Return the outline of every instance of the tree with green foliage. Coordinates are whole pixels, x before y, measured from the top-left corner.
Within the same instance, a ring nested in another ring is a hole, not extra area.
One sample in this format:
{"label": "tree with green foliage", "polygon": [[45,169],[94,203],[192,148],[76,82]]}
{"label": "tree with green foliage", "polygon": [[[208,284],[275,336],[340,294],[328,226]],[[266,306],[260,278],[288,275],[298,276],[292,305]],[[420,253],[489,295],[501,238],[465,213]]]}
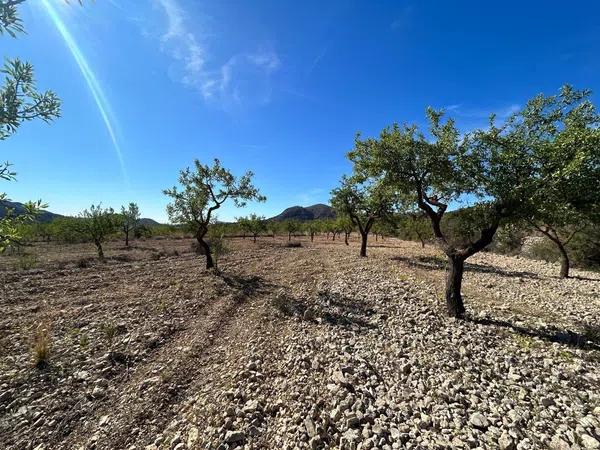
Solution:
{"label": "tree with green foliage", "polygon": [[300,222],[296,220],[288,220],[284,222],[284,228],[285,230],[288,234],[288,242],[291,241],[291,237],[297,233],[302,229]]}
{"label": "tree with green foliage", "polygon": [[431,239],[432,235],[430,225],[427,223],[428,219],[422,211],[418,210],[413,210],[407,212],[401,223],[403,230],[411,240],[418,239],[421,244],[422,248],[425,248],[427,240]]}
{"label": "tree with green foliage", "polygon": [[[39,119],[49,123],[60,116],[60,99],[51,91],[39,92],[36,87],[32,65],[17,58],[7,59],[0,73],[2,78],[0,82],[0,140],[4,140],[13,135],[23,122]],[[10,212],[0,220],[0,253],[4,252],[10,245],[18,245],[21,238],[20,232],[23,224],[33,222],[40,209],[48,207],[40,201],[26,203],[24,212],[17,214]],[[7,34],[14,38],[25,31],[18,13],[17,6],[26,0],[1,0],[0,5],[0,35]],[[16,174],[12,169],[10,162],[0,163],[0,180],[10,181],[15,180]],[[0,205],[7,200],[5,193],[0,192]]]}
{"label": "tree with green foliage", "polygon": [[574,90],[571,86],[564,86],[558,95],[548,96],[538,95],[527,104],[511,132],[512,138],[517,144],[531,148],[529,156],[524,162],[531,175],[527,186],[527,206],[523,211],[523,220],[549,239],[556,247],[560,255],[560,278],[569,277],[570,260],[567,248],[576,234],[587,228],[600,225],[600,128],[600,116],[589,99],[591,92]]}
{"label": "tree with green foliage", "polygon": [[206,258],[206,269],[214,268],[214,264],[209,244],[204,239],[208,232],[214,213],[228,200],[232,200],[236,207],[244,207],[248,201],[253,200],[261,202],[266,200],[252,183],[253,172],[249,171],[237,178],[216,159],[211,166],[202,164],[196,158],[193,172],[189,167],[180,171],[179,182],[181,186],[181,190],[176,187],[164,190],[164,194],[171,198],[171,202],[167,206],[167,211],[170,221],[176,224],[185,224],[192,231]]}
{"label": "tree with green foliage", "polygon": [[304,229],[307,234],[310,238],[311,242],[314,242],[314,236],[319,232],[322,230],[322,225],[321,221],[317,220],[308,220],[304,225]]}
{"label": "tree with green foliage", "polygon": [[121,230],[123,231],[125,238],[125,244],[127,248],[129,245],[129,238],[131,233],[134,233],[139,224],[140,216],[139,208],[136,203],[130,202],[127,207],[123,206],[121,208]]}
{"label": "tree with green foliage", "polygon": [[344,241],[345,245],[349,245],[349,238],[351,234],[355,229],[355,226],[350,217],[341,215],[335,221],[336,225],[336,229],[341,230],[344,234]]}
{"label": "tree with green foliage", "polygon": [[331,203],[338,216],[344,218],[349,218],[352,224],[358,228],[361,238],[360,257],[367,257],[367,245],[368,235],[375,221],[392,212],[395,204],[394,197],[391,190],[381,182],[380,178],[364,177],[356,174],[350,177],[344,176],[341,181],[341,186],[331,191]]}
{"label": "tree with green foliage", "polygon": [[[488,128],[474,131],[463,136],[456,128],[453,119],[442,123],[443,112],[427,109],[431,136],[425,137],[415,125],[402,127],[396,124],[383,130],[378,139],[361,140],[359,136],[350,157],[361,170],[384,177],[384,182],[423,211],[429,219],[435,239],[447,256],[449,267],[446,282],[446,305],[448,314],[454,317],[463,317],[465,312],[461,291],[465,260],[490,245],[500,224],[525,217],[541,206],[531,201],[531,194],[541,184],[537,178],[546,171],[552,172],[548,159],[542,156],[554,138],[545,139],[551,127],[568,127],[569,116],[547,116],[535,112],[540,108],[535,98],[521,111],[515,113],[499,126],[492,114]],[[463,243],[452,242],[442,227],[442,220],[450,202],[465,199],[474,203],[468,210],[479,231],[479,238]],[[572,96],[566,96],[562,107],[566,109],[574,108],[582,101]],[[570,175],[574,179],[581,177],[581,170],[576,170]]]}
{"label": "tree with green foliage", "polygon": [[113,208],[102,208],[101,204],[95,205],[92,204],[89,210],[85,210],[79,215],[78,220],[72,221],[70,224],[75,230],[87,239],[93,242],[96,247],[99,260],[104,262],[105,258],[103,249],[103,245],[106,240],[117,231],[120,223],[120,218],[114,212]]}
{"label": "tree with green foliage", "polygon": [[261,232],[265,232],[267,228],[267,224],[265,216],[259,216],[254,213],[248,215],[250,216],[237,218],[237,222],[243,230],[249,232],[253,237],[253,242],[256,243],[257,237]]}

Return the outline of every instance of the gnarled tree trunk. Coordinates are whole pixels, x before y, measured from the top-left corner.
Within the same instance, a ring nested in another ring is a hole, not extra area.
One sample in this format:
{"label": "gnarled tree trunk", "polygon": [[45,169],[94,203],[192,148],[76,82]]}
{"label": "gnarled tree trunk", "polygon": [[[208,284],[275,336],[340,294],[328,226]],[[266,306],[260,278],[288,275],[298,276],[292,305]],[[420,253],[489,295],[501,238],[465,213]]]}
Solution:
{"label": "gnarled tree trunk", "polygon": [[210,269],[214,267],[214,264],[211,252],[210,246],[203,239],[203,237],[198,237],[197,240],[203,251],[206,258],[206,269]]}
{"label": "gnarled tree trunk", "polygon": [[460,318],[464,317],[465,310],[461,292],[461,288],[464,269],[464,258],[459,256],[448,256],[448,270],[447,274],[445,295],[447,314],[452,317]]}
{"label": "gnarled tree trunk", "polygon": [[570,264],[570,260],[566,249],[563,244],[559,241],[555,241],[560,253],[560,260],[561,264],[560,273],[560,278],[568,278],[569,276]]}
{"label": "gnarled tree trunk", "polygon": [[361,232],[361,240],[360,257],[366,257],[367,255],[367,248],[368,232]]}
{"label": "gnarled tree trunk", "polygon": [[102,243],[99,241],[95,241],[95,243],[97,250],[98,257],[101,262],[105,262],[105,259],[103,251]]}

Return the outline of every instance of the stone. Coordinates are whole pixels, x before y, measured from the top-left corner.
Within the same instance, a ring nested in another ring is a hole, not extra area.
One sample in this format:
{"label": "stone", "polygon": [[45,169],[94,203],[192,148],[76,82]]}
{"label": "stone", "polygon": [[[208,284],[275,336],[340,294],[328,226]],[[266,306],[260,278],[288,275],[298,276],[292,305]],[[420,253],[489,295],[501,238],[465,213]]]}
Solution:
{"label": "stone", "polygon": [[498,441],[498,445],[500,449],[501,450],[516,450],[516,445],[512,438],[511,437],[507,432],[503,432]]}
{"label": "stone", "polygon": [[599,441],[595,438],[587,434],[582,434],[580,437],[581,443],[584,449],[600,449],[600,441]]}
{"label": "stone", "polygon": [[476,413],[472,414],[469,420],[472,425],[477,428],[481,429],[485,429],[489,427],[489,422],[485,416],[484,416],[480,413]]}
{"label": "stone", "polygon": [[225,442],[229,444],[243,442],[246,438],[245,433],[240,431],[228,431],[225,436]]}
{"label": "stone", "polygon": [[197,440],[198,440],[199,434],[199,429],[193,425],[188,432],[187,445],[188,447],[192,447]]}
{"label": "stone", "polygon": [[304,426],[305,424],[306,431],[309,437],[315,437],[317,434],[315,424],[311,418],[307,417],[304,421]]}

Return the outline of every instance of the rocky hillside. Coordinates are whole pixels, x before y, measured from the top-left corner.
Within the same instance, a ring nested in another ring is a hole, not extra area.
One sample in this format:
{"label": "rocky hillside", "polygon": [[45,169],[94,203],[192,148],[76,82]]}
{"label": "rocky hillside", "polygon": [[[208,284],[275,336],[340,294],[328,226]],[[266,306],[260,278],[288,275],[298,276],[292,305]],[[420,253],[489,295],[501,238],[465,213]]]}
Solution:
{"label": "rocky hillside", "polygon": [[[18,215],[23,213],[25,211],[23,203],[17,202],[13,202],[4,200],[0,202],[0,218],[5,216],[8,210],[12,210],[12,214]],[[43,223],[50,222],[56,218],[61,217],[61,215],[48,211],[43,211],[38,215],[38,220]]]}
{"label": "rocky hillside", "polygon": [[293,220],[304,221],[319,219],[330,219],[335,218],[335,213],[331,207],[331,206],[323,204],[316,204],[308,207],[296,206],[287,208],[280,214],[270,219],[277,221]]}

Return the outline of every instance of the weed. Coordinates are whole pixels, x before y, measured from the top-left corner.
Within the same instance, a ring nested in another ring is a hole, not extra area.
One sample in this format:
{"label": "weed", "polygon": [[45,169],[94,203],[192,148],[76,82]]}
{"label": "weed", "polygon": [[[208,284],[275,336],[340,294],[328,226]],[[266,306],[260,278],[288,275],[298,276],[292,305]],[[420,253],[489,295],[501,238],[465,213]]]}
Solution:
{"label": "weed", "polygon": [[37,257],[32,254],[22,254],[17,260],[15,264],[15,270],[29,270],[35,268],[37,265]]}
{"label": "weed", "polygon": [[112,346],[112,343],[115,337],[118,333],[118,329],[116,325],[113,323],[105,323],[100,326],[100,329],[105,338],[109,345],[110,346]]}
{"label": "weed", "polygon": [[88,268],[91,266],[90,259],[88,258],[81,258],[76,261],[75,266],[78,268]]}
{"label": "weed", "polygon": [[36,331],[33,346],[33,354],[35,367],[42,369],[48,366],[48,362],[50,354],[51,344],[51,335],[49,327],[45,323],[40,323],[36,329]]}
{"label": "weed", "polygon": [[86,334],[81,333],[79,340],[79,345],[84,349],[89,347],[90,341],[89,336]]}
{"label": "weed", "polygon": [[532,338],[528,336],[516,335],[514,338],[518,346],[524,350],[528,351],[532,351],[531,350],[539,347],[539,343],[538,343]]}

